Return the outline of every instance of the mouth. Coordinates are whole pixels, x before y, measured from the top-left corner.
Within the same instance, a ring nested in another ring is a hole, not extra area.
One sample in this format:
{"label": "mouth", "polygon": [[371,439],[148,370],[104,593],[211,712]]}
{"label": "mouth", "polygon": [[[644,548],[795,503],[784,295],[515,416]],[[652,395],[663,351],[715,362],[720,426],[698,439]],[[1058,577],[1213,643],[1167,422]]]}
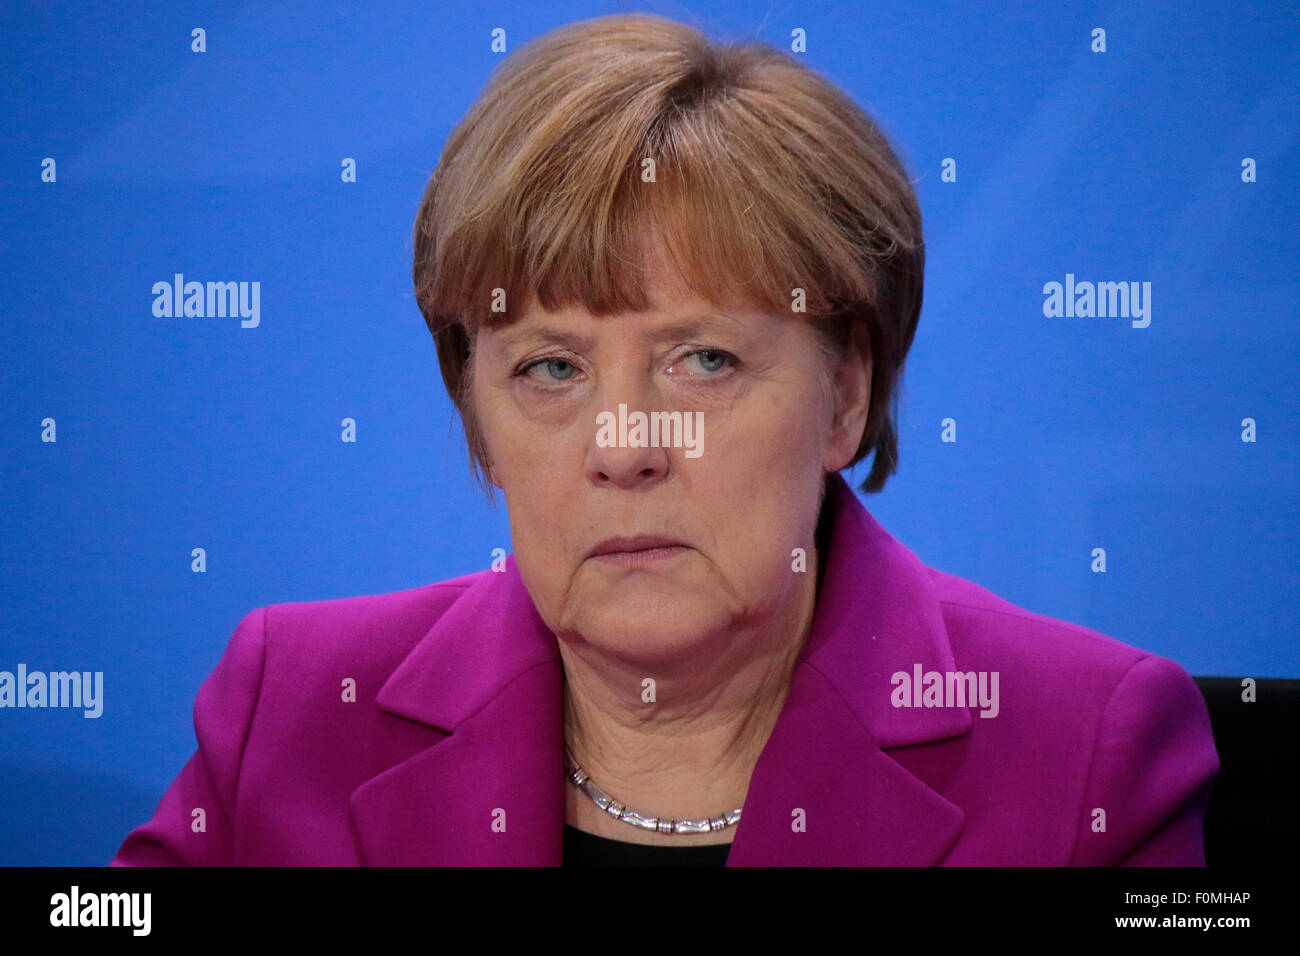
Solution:
{"label": "mouth", "polygon": [[663,536],[639,535],[638,536],[609,538],[600,543],[588,553],[587,558],[601,562],[629,567],[634,567],[683,555],[692,549],[680,540]]}

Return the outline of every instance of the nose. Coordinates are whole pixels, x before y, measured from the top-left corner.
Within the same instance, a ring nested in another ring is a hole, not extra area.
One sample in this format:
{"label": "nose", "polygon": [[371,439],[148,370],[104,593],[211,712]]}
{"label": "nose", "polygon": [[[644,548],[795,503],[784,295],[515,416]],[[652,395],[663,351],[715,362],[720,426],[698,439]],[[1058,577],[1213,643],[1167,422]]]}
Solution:
{"label": "nose", "polygon": [[629,490],[648,488],[665,480],[671,472],[671,463],[667,449],[649,444],[655,439],[650,424],[650,411],[663,410],[661,405],[653,405],[654,389],[631,387],[624,381],[620,383],[609,382],[612,387],[603,390],[596,407],[600,410],[592,419],[585,466],[587,477],[595,486]]}

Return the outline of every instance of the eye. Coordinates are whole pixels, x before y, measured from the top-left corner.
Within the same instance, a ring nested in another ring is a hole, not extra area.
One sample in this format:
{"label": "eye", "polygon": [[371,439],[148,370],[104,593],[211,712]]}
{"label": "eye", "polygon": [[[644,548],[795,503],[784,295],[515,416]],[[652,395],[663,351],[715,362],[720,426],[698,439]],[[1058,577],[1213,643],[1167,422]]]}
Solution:
{"label": "eye", "polygon": [[[528,376],[541,383],[565,381],[572,377],[576,370],[576,365],[564,359],[551,357],[539,359],[529,363],[522,367],[516,374]],[[547,374],[543,375],[534,374],[536,369],[544,369]]]}
{"label": "eye", "polygon": [[[714,376],[729,365],[735,365],[736,361],[735,357],[729,353],[718,349],[700,349],[683,357],[682,363],[691,362],[699,367],[705,376]],[[678,367],[676,365],[668,370],[670,374]]]}

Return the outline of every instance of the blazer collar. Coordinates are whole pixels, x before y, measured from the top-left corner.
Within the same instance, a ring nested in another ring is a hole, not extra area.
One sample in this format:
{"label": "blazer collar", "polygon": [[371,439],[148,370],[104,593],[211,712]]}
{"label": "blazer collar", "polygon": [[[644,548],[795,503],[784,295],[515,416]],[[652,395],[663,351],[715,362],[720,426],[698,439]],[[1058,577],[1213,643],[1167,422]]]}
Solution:
{"label": "blazer collar", "polygon": [[[952,847],[965,822],[962,811],[883,751],[943,739],[971,730],[968,709],[892,707],[890,676],[897,671],[952,670],[954,665],[940,607],[925,566],[877,523],[840,475],[830,475],[825,507],[832,509],[832,529],[816,611],[780,716],[754,770],[727,865],[836,864],[934,864]],[[391,674],[375,698],[381,710],[441,731],[425,748],[358,786],[350,801],[352,823],[365,862],[374,865],[558,865],[562,859],[565,784],[562,775],[562,666],[556,640],[539,616],[510,555],[502,572],[481,572]]]}

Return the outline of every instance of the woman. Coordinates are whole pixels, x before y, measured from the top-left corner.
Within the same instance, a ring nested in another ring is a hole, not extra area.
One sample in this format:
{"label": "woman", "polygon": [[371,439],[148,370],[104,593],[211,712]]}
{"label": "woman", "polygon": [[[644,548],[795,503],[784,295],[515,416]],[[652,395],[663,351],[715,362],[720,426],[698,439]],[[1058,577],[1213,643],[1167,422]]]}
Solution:
{"label": "woman", "polygon": [[924,254],[920,212],[906,172],[875,124],[843,94],[789,56],[762,45],[716,46],[688,27],[654,16],[620,15],[564,26],[509,56],[447,144],[416,217],[414,288],[481,476],[506,497],[515,552],[492,570],[395,594],[259,608],[246,616],[195,703],[198,750],[148,823],[129,835],[114,864],[554,864],[578,862],[776,864],[1203,864],[1201,822],[1218,763],[1201,694],[1180,666],[1084,628],[1019,609],[974,584],[925,566],[876,522],[838,472],[874,455],[863,491],[879,492],[898,461],[892,406],[921,308]]}

